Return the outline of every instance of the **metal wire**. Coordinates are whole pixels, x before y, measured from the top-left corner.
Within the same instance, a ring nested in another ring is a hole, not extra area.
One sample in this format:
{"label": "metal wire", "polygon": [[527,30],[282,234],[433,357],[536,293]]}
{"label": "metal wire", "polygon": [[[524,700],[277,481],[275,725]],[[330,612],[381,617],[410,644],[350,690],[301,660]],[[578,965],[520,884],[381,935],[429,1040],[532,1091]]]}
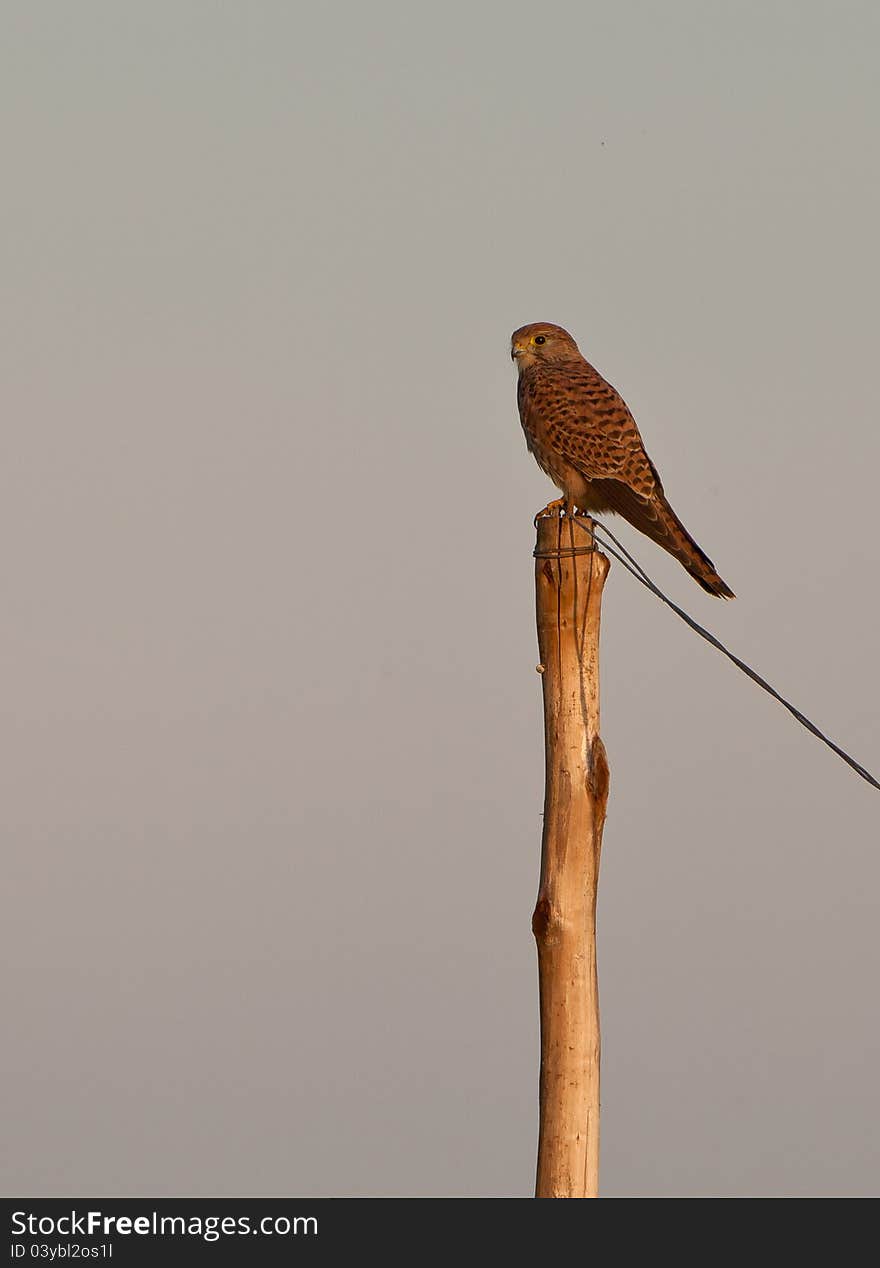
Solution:
{"label": "metal wire", "polygon": [[[795,706],[785,698],[769,683],[661,591],[638,562],[607,527],[597,521],[593,521],[595,528],[590,528],[583,517],[575,515],[571,521],[589,534],[594,542],[620,562],[638,581],[678,615],[685,623],[726,657],[742,672],[782,705],[797,721],[832,750],[863,779],[880,791],[880,782],[848,753],[835,743]],[[615,546],[611,546],[594,529],[611,539]]]}

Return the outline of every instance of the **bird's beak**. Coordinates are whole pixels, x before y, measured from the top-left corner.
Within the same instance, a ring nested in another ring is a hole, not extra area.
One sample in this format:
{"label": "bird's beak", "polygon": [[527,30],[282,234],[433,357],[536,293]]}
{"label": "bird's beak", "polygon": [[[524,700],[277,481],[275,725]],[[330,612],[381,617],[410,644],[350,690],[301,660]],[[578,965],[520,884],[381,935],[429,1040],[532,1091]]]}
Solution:
{"label": "bird's beak", "polygon": [[518,344],[513,344],[511,347],[511,359],[515,361],[524,354],[524,348]]}

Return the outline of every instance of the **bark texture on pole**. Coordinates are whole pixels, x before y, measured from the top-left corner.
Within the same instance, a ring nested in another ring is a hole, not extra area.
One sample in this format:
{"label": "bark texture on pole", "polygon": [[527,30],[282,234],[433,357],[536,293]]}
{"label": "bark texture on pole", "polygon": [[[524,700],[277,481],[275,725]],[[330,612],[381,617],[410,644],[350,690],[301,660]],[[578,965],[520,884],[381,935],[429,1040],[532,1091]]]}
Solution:
{"label": "bark texture on pole", "polygon": [[598,1197],[600,1036],[596,948],[596,904],[601,842],[609,784],[607,759],[599,733],[599,639],[601,598],[609,563],[592,545],[590,534],[568,520],[548,515],[537,520],[536,575],[537,622],[544,702],[546,775],[540,887],[532,924],[538,948],[541,1042],[540,1113],[536,1197]]}

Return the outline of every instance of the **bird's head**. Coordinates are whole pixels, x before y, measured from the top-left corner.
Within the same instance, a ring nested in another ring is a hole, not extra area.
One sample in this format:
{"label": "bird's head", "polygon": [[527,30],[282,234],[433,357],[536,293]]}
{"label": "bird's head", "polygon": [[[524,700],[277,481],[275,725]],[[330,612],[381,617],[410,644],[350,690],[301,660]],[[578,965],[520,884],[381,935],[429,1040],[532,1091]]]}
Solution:
{"label": "bird's head", "polygon": [[561,327],[550,323],[540,322],[527,325],[515,331],[511,339],[511,356],[520,372],[526,367],[535,364],[580,359],[580,353],[575,341],[569,333]]}

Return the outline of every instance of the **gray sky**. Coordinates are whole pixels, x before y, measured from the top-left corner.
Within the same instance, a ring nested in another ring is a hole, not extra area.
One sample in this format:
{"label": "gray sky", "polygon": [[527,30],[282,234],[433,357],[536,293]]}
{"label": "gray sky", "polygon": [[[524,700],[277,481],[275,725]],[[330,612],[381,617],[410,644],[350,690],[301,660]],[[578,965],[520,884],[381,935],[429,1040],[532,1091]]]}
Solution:
{"label": "gray sky", "polygon": [[[529,923],[537,885],[543,772],[533,601],[531,516],[554,492],[524,449],[508,352],[510,330],[538,318],[564,324],[631,405],[674,507],[740,597],[730,605],[707,598],[675,562],[623,525],[619,531],[659,583],[876,772],[880,764],[876,685],[877,561],[878,46],[880,14],[875,3],[754,2],[395,4],[5,2],[2,13],[3,220],[3,730],[5,1155],[0,1189],[13,1194],[528,1195],[533,1187],[538,1051],[535,953]],[[602,724],[613,776],[599,896],[603,1046],[602,1191],[608,1195],[877,1194],[879,796],[615,566],[605,591]]]}

